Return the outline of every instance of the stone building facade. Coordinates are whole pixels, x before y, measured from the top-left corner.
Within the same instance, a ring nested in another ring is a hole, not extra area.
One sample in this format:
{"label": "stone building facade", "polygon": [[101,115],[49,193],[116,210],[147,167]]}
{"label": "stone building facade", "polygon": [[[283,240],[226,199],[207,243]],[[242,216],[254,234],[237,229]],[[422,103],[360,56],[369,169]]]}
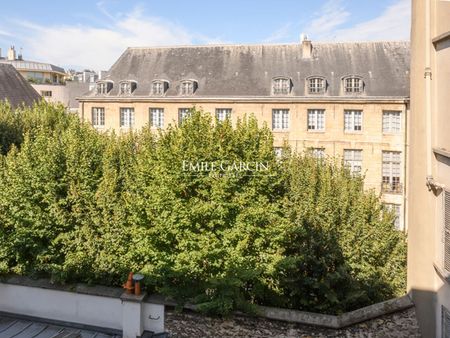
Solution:
{"label": "stone building facade", "polygon": [[98,82],[95,90],[80,98],[80,116],[100,130],[116,130],[125,131],[149,126],[155,130],[180,123],[192,107],[209,112],[221,120],[229,117],[233,123],[252,114],[261,122],[273,129],[276,152],[286,143],[295,151],[312,151],[316,157],[328,156],[341,158],[357,174],[365,174],[365,187],[382,193],[384,202],[398,214],[397,227],[404,230],[405,154],[406,127],[409,105],[409,43],[399,42],[313,44],[305,38],[300,44],[271,45],[192,46],[157,48],[128,48],[112,67],[104,80]]}
{"label": "stone building facade", "polygon": [[410,134],[409,138],[408,185],[409,189],[407,197],[409,222],[408,229],[408,290],[411,294],[416,305],[417,316],[423,337],[450,337],[450,135],[449,130],[450,120],[450,1],[434,0],[412,0],[411,69],[411,117],[409,121]]}

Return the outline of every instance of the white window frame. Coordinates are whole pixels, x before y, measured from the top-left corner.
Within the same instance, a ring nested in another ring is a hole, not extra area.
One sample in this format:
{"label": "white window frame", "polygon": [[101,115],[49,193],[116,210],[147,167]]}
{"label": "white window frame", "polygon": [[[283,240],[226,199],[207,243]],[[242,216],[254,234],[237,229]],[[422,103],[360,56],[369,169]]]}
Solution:
{"label": "white window frame", "polygon": [[350,110],[344,110],[344,131],[348,133],[361,133],[363,129],[363,111],[361,110],[352,110],[348,109]]}
{"label": "white window frame", "polygon": [[275,95],[289,95],[291,91],[291,81],[289,78],[281,77],[273,79],[272,84],[272,94]]}
{"label": "white window frame", "polygon": [[308,109],[307,112],[307,130],[311,132],[321,132],[325,131],[325,109]]}
{"label": "white window frame", "polygon": [[288,130],[289,128],[289,123],[290,113],[289,109],[273,109],[272,112],[272,129],[276,131],[279,130]]}
{"label": "white window frame", "polygon": [[128,107],[122,107],[124,108],[120,108],[120,127],[123,128],[133,128],[135,123],[135,115],[134,108]]}
{"label": "white window frame", "polygon": [[450,277],[450,191],[444,188],[443,193],[443,224],[443,254],[442,263],[443,271]]}
{"label": "white window frame", "polygon": [[132,86],[131,82],[127,81],[122,81],[124,82],[120,82],[119,87],[119,95],[131,95],[132,91]]}
{"label": "white window frame", "polygon": [[401,115],[402,117],[401,111],[383,111],[382,122],[382,132],[388,134],[397,134],[401,132],[402,127],[401,122],[402,124],[402,120]]}
{"label": "white window frame", "polygon": [[321,160],[325,159],[326,155],[325,152],[325,148],[310,148],[311,153],[312,157],[317,158],[315,159]]}
{"label": "white window frame", "polygon": [[401,211],[401,204],[389,203],[383,203],[387,210],[393,212],[394,212],[395,215],[394,224],[393,224],[396,230],[402,230],[403,226],[402,227],[401,216],[402,212]]}
{"label": "white window frame", "polygon": [[105,108],[103,107],[92,107],[91,114],[91,118],[92,126],[99,128],[100,127],[104,127],[105,125]]}
{"label": "white window frame", "polygon": [[387,193],[402,193],[401,170],[402,172],[402,152],[398,151],[382,151],[382,192]]}
{"label": "white window frame", "polygon": [[359,94],[363,92],[363,86],[364,86],[362,78],[361,78],[357,76],[348,76],[343,79],[344,93],[347,94]]}
{"label": "white window frame", "polygon": [[215,115],[218,121],[223,122],[226,120],[231,118],[232,109],[230,108],[217,108],[215,112]]}
{"label": "white window frame", "polygon": [[362,164],[363,158],[362,149],[344,149],[344,166],[345,166],[349,169],[351,174],[356,175],[361,175],[362,171]]}
{"label": "white window frame", "polygon": [[196,81],[190,80],[185,80],[180,83],[180,95],[185,96],[189,96],[194,94],[196,89]]}
{"label": "white window frame", "polygon": [[180,126],[186,118],[190,116],[192,108],[179,108],[178,111],[178,122]]}
{"label": "white window frame", "polygon": [[164,109],[162,108],[150,108],[149,111],[149,118],[151,127],[156,128],[163,128],[164,126]]}
{"label": "white window frame", "polygon": [[312,78],[308,78],[307,87],[308,85],[308,93],[311,94],[321,94],[325,93],[326,86],[326,82],[324,78],[320,77],[310,77]]}
{"label": "white window frame", "polygon": [[96,93],[100,95],[102,95],[107,94],[108,90],[108,87],[106,82],[99,82],[101,83],[97,83],[96,89]]}
{"label": "white window frame", "polygon": [[167,82],[165,81],[160,80],[156,80],[152,82],[151,87],[151,94],[155,96],[162,96],[165,94],[167,85],[166,86]]}

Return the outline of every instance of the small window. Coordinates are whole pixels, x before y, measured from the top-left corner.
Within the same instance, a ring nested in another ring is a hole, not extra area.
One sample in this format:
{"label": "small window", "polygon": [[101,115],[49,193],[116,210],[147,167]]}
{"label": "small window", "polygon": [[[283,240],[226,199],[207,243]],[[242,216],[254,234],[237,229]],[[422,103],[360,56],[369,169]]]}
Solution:
{"label": "small window", "polygon": [[112,89],[113,85],[113,83],[109,81],[104,81],[100,82],[97,82],[96,89],[97,96],[98,95],[106,95]]}
{"label": "small window", "polygon": [[344,165],[349,169],[352,174],[357,175],[361,174],[362,168],[362,150],[346,149],[344,151]]}
{"label": "small window", "polygon": [[164,95],[167,90],[169,86],[168,82],[167,81],[157,80],[152,82],[151,94],[155,96],[160,96]]}
{"label": "small window", "polygon": [[401,164],[401,152],[393,151],[382,151],[382,192],[389,193],[402,193],[402,186],[400,182]]}
{"label": "small window", "polygon": [[442,338],[450,338],[450,311],[444,306],[441,307],[442,317],[441,321],[442,331]]}
{"label": "small window", "polygon": [[195,92],[197,88],[197,82],[192,80],[185,80],[187,81],[182,81],[180,87],[180,94],[184,96],[186,96],[193,95]]}
{"label": "small window", "polygon": [[92,108],[92,119],[91,119],[93,127],[104,127],[105,125],[105,112],[104,108],[94,108],[96,107]]}
{"label": "small window", "polygon": [[190,116],[191,112],[191,109],[189,108],[179,108],[178,113],[178,117],[179,125],[181,125],[186,118]]}
{"label": "small window", "polygon": [[120,127],[125,128],[133,128],[134,126],[135,119],[134,108],[120,108]]}
{"label": "small window", "polygon": [[326,88],[325,86],[326,82],[325,79],[318,77],[313,77],[308,79],[308,93],[311,94],[322,94],[324,93]]}
{"label": "small window", "polygon": [[345,110],[344,113],[344,131],[349,132],[357,132],[362,131],[362,111],[358,110]]}
{"label": "small window", "polygon": [[384,111],[383,114],[382,127],[383,133],[399,133],[401,130],[401,112],[397,111]]}
{"label": "small window", "polygon": [[[450,191],[446,190],[444,190],[444,195],[443,193],[444,199],[444,270],[448,273],[450,274]],[[450,321],[449,320],[448,325],[450,325]],[[450,331],[447,333],[450,334]]]}
{"label": "small window", "polygon": [[136,82],[134,81],[121,81],[119,85],[119,95],[131,95],[134,90],[135,90],[136,86]]}
{"label": "small window", "polygon": [[159,128],[163,128],[164,126],[164,109],[160,108],[150,108],[150,124],[152,127]]}
{"label": "small window", "polygon": [[347,94],[357,94],[362,92],[363,90],[363,82],[361,78],[357,77],[346,77],[348,78],[344,78],[344,92]]}
{"label": "small window", "polygon": [[272,126],[273,130],[285,130],[289,128],[289,110],[287,109],[273,109],[272,114]]}
{"label": "small window", "polygon": [[290,94],[291,90],[291,80],[288,78],[277,78],[273,80],[272,89],[272,93],[275,95],[286,95]]}
{"label": "small window", "polygon": [[308,131],[324,131],[325,129],[325,110],[321,109],[309,109],[308,112]]}
{"label": "small window", "polygon": [[220,121],[222,122],[231,117],[231,111],[233,111],[229,108],[219,108],[217,109],[216,110],[216,118]]}
{"label": "small window", "polygon": [[385,208],[389,211],[394,213],[395,216],[393,224],[396,230],[402,230],[402,228],[400,220],[401,209],[401,205],[397,204],[384,203]]}
{"label": "small window", "polygon": [[41,96],[44,97],[52,97],[52,91],[41,91]]}

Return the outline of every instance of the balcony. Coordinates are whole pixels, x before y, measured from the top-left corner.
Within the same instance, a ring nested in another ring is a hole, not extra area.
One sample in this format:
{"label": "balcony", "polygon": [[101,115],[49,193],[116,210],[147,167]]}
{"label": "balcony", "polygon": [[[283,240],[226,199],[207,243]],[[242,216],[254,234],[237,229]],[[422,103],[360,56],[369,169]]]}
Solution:
{"label": "balcony", "polygon": [[398,194],[402,194],[403,192],[403,184],[398,182],[383,182],[381,185],[381,192],[383,193]]}

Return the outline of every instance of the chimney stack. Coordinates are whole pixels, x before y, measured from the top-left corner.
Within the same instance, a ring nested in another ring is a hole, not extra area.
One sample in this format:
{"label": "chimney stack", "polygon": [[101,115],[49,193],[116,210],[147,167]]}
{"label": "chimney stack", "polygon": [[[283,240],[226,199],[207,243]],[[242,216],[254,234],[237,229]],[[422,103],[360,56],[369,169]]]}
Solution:
{"label": "chimney stack", "polygon": [[302,58],[307,59],[311,58],[312,54],[312,44],[311,42],[306,35],[302,33],[301,35],[302,51]]}
{"label": "chimney stack", "polygon": [[16,60],[16,52],[14,46],[11,46],[8,51],[7,59],[10,61],[12,61]]}

